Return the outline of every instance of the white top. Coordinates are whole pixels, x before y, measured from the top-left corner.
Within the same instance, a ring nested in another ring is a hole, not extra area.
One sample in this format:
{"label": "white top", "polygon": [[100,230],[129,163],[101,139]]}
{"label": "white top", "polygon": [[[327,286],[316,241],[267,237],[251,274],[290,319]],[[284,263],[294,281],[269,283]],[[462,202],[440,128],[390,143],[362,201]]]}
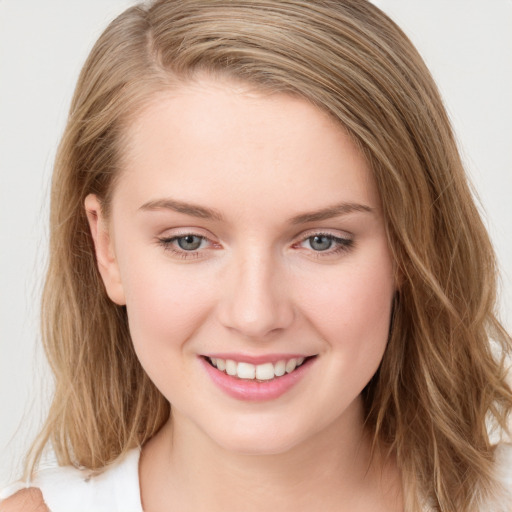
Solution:
{"label": "white top", "polygon": [[128,452],[126,456],[101,474],[92,476],[91,471],[78,469],[70,466],[54,466],[41,469],[30,483],[18,482],[0,491],[0,502],[24,488],[29,487],[36,487],[41,490],[45,502],[51,512],[143,512],[140,495],[138,468],[140,455],[140,449],[136,448]]}
{"label": "white top", "polygon": [[[130,450],[126,456],[100,475],[92,475],[89,470],[82,470],[71,467],[61,467],[57,466],[41,469],[30,484],[23,482],[18,482],[0,491],[0,502],[24,488],[31,487],[37,487],[41,490],[46,504],[52,512],[117,512],[143,512],[140,495],[138,468],[140,455],[140,448]],[[481,512],[512,512],[512,444],[502,444],[496,452],[496,460],[499,477],[507,495],[499,497],[495,501],[482,508]]]}

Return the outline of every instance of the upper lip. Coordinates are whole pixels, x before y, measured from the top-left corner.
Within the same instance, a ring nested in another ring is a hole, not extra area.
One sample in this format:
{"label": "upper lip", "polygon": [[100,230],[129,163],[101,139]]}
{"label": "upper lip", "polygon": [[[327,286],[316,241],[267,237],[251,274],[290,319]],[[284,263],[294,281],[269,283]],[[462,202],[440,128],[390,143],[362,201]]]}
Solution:
{"label": "upper lip", "polygon": [[207,354],[204,354],[203,357],[227,360],[232,360],[236,362],[243,362],[250,363],[255,365],[267,363],[276,363],[279,361],[287,361],[294,358],[305,358],[313,356],[317,354],[288,353],[282,353],[259,355],[254,355],[235,353],[211,353]]}

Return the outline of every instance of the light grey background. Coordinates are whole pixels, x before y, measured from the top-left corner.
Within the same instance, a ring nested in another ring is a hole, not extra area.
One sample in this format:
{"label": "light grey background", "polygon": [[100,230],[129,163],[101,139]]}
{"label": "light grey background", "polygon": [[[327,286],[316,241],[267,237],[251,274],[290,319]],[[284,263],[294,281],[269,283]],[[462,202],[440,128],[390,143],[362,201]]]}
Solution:
{"label": "light grey background", "polygon": [[[129,0],[0,0],[0,485],[12,479],[18,469],[21,457],[40,424],[51,389],[51,382],[38,342],[38,318],[39,298],[47,254],[47,226],[49,185],[52,163],[59,138],[62,132],[74,84],[87,52],[108,22],[126,7],[136,2]],[[418,47],[437,80],[455,128],[465,162],[479,195],[483,212],[500,260],[502,271],[501,315],[508,329],[512,329],[512,69],[512,0],[375,0],[376,4],[393,17]]]}

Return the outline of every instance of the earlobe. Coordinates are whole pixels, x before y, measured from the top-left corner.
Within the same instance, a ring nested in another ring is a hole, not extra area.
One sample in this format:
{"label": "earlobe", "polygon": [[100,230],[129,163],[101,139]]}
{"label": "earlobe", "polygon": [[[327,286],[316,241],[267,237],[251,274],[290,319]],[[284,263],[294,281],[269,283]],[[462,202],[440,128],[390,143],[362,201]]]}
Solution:
{"label": "earlobe", "polygon": [[97,265],[108,295],[113,302],[119,305],[125,305],[126,303],[121,279],[112,239],[102,208],[100,200],[95,194],[89,194],[85,199],[84,204],[90,230],[94,244]]}

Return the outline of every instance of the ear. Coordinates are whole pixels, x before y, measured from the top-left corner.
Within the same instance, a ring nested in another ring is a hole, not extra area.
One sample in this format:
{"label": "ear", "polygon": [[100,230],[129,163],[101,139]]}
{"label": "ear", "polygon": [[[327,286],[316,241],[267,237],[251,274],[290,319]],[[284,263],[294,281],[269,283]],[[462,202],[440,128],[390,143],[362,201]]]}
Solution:
{"label": "ear", "polygon": [[93,194],[89,194],[86,198],[84,204],[89,225],[94,244],[96,257],[98,268],[108,295],[111,300],[118,305],[125,305],[126,303],[118,265],[115,253],[113,242],[108,228],[108,224],[103,214],[101,203],[97,196]]}

